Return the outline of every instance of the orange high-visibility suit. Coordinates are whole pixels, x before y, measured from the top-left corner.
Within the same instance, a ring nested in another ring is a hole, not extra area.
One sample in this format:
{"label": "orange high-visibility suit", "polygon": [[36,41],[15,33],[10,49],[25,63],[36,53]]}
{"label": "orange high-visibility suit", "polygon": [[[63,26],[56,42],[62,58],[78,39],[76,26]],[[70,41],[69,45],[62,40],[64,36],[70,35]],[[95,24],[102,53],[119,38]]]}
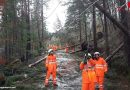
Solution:
{"label": "orange high-visibility suit", "polygon": [[97,82],[99,86],[99,90],[103,90],[104,86],[103,88],[104,79],[104,75],[107,71],[108,70],[106,61],[101,57],[100,57],[96,60],[95,61],[95,69],[97,80]]}
{"label": "orange high-visibility suit", "polygon": [[48,85],[48,82],[49,80],[51,74],[53,79],[53,84],[56,84],[56,69],[57,69],[56,56],[54,55],[48,55],[47,59],[46,60],[46,64],[47,72],[45,81],[45,85]]}
{"label": "orange high-visibility suit", "polygon": [[81,61],[80,68],[82,71],[82,90],[95,90],[95,84],[97,81],[96,80],[96,76],[93,65],[91,61],[93,60],[91,59],[86,63],[88,64],[85,64],[82,62]]}

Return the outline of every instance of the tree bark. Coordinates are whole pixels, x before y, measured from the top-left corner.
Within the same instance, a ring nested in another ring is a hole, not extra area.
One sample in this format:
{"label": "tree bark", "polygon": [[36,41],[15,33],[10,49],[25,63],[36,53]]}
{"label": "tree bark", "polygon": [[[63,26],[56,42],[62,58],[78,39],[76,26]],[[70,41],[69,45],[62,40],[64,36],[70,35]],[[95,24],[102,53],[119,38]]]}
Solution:
{"label": "tree bark", "polygon": [[85,23],[85,40],[88,41],[87,38],[87,27],[86,16],[84,16],[85,18],[84,25]]}
{"label": "tree bark", "polygon": [[44,39],[43,41],[44,38],[44,21],[43,17],[44,19],[43,10],[44,10],[43,5],[43,0],[41,0],[42,5],[41,8],[41,16],[42,28],[42,46],[43,44]]}
{"label": "tree bark", "polygon": [[113,52],[105,59],[108,63],[114,55],[124,46],[124,43],[121,43],[118,48],[113,51]]}
{"label": "tree bark", "polygon": [[95,6],[93,6],[93,32],[94,44],[94,51],[97,51],[97,44],[96,31],[96,15],[95,10]]}
{"label": "tree bark", "polygon": [[28,65],[28,67],[30,67],[34,66],[38,64],[47,58],[47,56],[44,57],[33,63]]}
{"label": "tree bark", "polygon": [[27,59],[27,62],[30,57],[31,44],[30,31],[30,3],[29,5],[30,1],[29,0],[25,1],[26,6],[25,4],[26,10],[26,16],[27,30],[27,34],[28,38],[27,36],[28,39],[27,40],[26,53],[26,61]]}
{"label": "tree bark", "polygon": [[[108,37],[108,33],[107,20],[106,22],[107,19],[105,15],[104,16],[104,25],[105,37],[105,41],[106,53],[107,57],[109,54],[109,44]],[[105,0],[103,0],[103,5],[105,10],[106,8],[106,4]]]}
{"label": "tree bark", "polygon": [[[79,30],[79,34],[80,38],[79,36],[80,42],[81,44],[82,40],[82,33],[81,20],[81,15],[78,20]],[[78,14],[80,15],[81,14],[80,1],[76,2],[78,3]]]}

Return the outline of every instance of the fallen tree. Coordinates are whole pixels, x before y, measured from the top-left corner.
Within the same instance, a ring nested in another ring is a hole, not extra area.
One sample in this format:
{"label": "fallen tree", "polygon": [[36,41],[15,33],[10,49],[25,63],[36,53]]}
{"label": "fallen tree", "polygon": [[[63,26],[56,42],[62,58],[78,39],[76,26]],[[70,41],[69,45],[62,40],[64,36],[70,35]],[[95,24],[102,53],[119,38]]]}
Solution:
{"label": "fallen tree", "polygon": [[38,64],[47,58],[47,56],[44,57],[33,63],[28,65],[28,67],[30,67],[34,66]]}
{"label": "fallen tree", "polygon": [[121,43],[118,48],[117,48],[105,59],[108,63],[114,55],[118,52],[119,52],[119,51],[124,45],[124,43]]}

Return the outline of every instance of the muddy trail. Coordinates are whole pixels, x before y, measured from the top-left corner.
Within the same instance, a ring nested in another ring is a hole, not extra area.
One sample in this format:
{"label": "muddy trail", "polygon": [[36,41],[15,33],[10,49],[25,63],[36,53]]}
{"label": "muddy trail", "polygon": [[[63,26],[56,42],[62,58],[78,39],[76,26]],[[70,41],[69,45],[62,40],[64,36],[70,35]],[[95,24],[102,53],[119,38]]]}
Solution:
{"label": "muddy trail", "polygon": [[[43,63],[40,64],[32,68],[25,67],[23,68],[22,66],[23,71],[27,74],[27,79],[26,77],[25,79],[25,74],[21,73],[21,75],[16,74],[16,75],[13,76],[14,78],[13,80],[11,75],[10,79],[11,83],[15,78],[15,81],[11,86],[16,86],[16,90],[81,90],[81,82],[82,78],[81,75],[81,71],[79,69],[79,64],[82,59],[75,55],[66,53],[65,52],[61,50],[62,51],[57,51],[56,53],[58,65],[57,72],[57,81],[58,87],[53,87],[52,82],[52,76],[50,79],[49,83],[50,83],[48,88],[46,88],[43,84],[46,75],[45,74],[45,69]],[[116,74],[114,75],[114,72],[115,71],[109,71],[107,76],[106,74],[107,79],[106,77],[105,79],[105,90],[130,90],[127,83],[123,80],[117,79]],[[28,75],[32,73],[36,73],[37,74],[32,74],[32,76],[30,76]],[[24,77],[21,78],[21,76],[24,75]],[[19,80],[19,76],[21,79],[22,80]],[[112,76],[116,76],[114,77]]]}
{"label": "muddy trail", "polygon": [[41,90],[53,90],[51,89],[58,90],[80,90],[81,88],[81,72],[80,72],[78,63],[79,59],[78,59],[74,56],[70,55],[72,54],[64,53],[64,51],[60,51],[56,52],[56,53],[58,65],[57,72],[57,81],[58,87],[53,87],[52,82],[52,77],[51,77],[49,82],[50,84],[48,88],[44,87],[43,83],[43,79],[42,81],[37,83],[39,85],[35,85],[38,86],[39,90],[41,87]]}

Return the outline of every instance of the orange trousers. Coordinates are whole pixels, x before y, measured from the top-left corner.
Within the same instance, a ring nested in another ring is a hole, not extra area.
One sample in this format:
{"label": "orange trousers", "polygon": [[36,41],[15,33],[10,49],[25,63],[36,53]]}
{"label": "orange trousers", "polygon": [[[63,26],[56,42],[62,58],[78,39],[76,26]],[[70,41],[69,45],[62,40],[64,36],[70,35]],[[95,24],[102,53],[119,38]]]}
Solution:
{"label": "orange trousers", "polygon": [[103,87],[104,81],[104,76],[97,76],[97,82],[99,86],[99,90],[104,90],[104,85]]}
{"label": "orange trousers", "polygon": [[91,83],[82,83],[82,90],[95,90],[95,83],[93,82]]}
{"label": "orange trousers", "polygon": [[47,71],[45,82],[45,85],[48,85],[50,76],[52,75],[53,83],[54,84],[56,84],[56,71],[50,72],[51,71]]}

